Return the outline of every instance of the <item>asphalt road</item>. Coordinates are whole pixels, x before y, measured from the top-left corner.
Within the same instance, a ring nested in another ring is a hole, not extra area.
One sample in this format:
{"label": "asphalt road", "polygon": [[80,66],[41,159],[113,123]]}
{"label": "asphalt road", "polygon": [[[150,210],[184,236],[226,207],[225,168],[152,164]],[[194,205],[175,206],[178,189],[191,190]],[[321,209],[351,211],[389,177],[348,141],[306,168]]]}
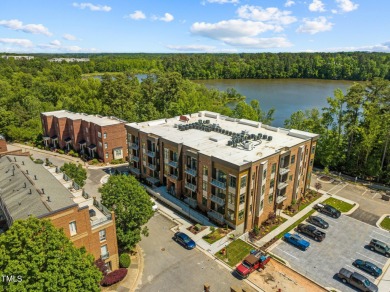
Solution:
{"label": "asphalt road", "polygon": [[203,291],[204,284],[208,282],[211,291],[230,291],[230,287],[233,285],[245,286],[246,284],[232,275],[230,271],[223,267],[201,251],[197,249],[187,250],[177,243],[172,238],[174,233],[170,229],[176,225],[162,215],[158,213],[148,222],[149,233],[149,237],[144,237],[140,243],[140,247],[143,249],[144,267],[141,282],[137,288],[137,291],[147,292],[166,291],[172,292],[177,291]]}

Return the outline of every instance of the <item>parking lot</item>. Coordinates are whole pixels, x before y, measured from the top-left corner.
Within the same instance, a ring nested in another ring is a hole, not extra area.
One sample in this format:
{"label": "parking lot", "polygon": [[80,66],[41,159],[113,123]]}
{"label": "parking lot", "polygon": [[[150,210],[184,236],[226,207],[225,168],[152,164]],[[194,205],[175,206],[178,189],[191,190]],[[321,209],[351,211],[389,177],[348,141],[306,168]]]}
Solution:
{"label": "parking lot", "polygon": [[373,237],[390,244],[390,234],[378,228],[344,215],[337,219],[330,218],[321,214],[320,216],[329,223],[329,227],[326,231],[326,237],[323,242],[317,242],[308,237],[302,235],[306,240],[310,242],[310,248],[306,251],[302,251],[286,242],[282,242],[270,251],[278,256],[288,261],[293,269],[308,277],[318,283],[326,287],[332,287],[344,291],[357,291],[339,281],[336,275],[339,270],[344,267],[349,270],[358,272],[364,275],[371,281],[377,284],[378,280],[360,270],[352,266],[353,261],[358,258],[375,264],[379,267],[383,269],[388,259],[383,255],[370,251],[366,246]]}

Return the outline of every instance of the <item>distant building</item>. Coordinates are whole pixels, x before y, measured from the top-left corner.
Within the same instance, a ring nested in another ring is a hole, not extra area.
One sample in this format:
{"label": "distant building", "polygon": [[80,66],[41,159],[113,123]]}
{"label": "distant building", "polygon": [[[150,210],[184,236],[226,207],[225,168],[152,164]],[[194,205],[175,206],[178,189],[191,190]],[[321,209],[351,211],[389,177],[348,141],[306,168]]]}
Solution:
{"label": "distant building", "polygon": [[64,110],[41,113],[41,119],[43,130],[43,139],[46,147],[58,148],[66,150],[72,149],[91,158],[97,157],[106,163],[116,159],[127,159],[127,153],[125,121],[119,119],[114,117],[105,117],[97,115],[90,115],[79,113],[74,113]]}
{"label": "distant building", "polygon": [[135,175],[145,179],[150,185],[164,185],[172,195],[182,199],[190,205],[206,212],[209,218],[222,225],[227,225],[242,232],[247,231],[267,220],[269,215],[278,209],[282,209],[301,198],[310,184],[311,174],[318,135],[302,131],[271,127],[258,122],[227,117],[213,112],[202,111],[198,113],[167,119],[138,123],[126,123],[128,138],[130,171]]}
{"label": "distant building", "polygon": [[34,56],[21,56],[7,55],[3,55],[2,58],[8,59],[12,58],[16,60],[31,60],[35,58]]}
{"label": "distant building", "polygon": [[88,58],[53,58],[48,60],[50,61],[48,62],[62,62],[64,61],[69,63],[70,62],[88,62],[91,60]]}
{"label": "distant building", "polygon": [[6,140],[4,136],[0,134],[0,153],[7,152],[7,147]]}
{"label": "distant building", "polygon": [[115,215],[80,188],[57,168],[36,164],[27,156],[4,155],[0,157],[0,169],[1,173],[0,186],[0,211],[6,219],[6,224],[9,229],[15,220],[28,218],[30,216],[41,218],[50,219],[55,226],[63,229],[66,236],[78,247],[83,247],[97,259],[102,258],[110,269],[114,270],[118,268],[118,252],[115,223]]}

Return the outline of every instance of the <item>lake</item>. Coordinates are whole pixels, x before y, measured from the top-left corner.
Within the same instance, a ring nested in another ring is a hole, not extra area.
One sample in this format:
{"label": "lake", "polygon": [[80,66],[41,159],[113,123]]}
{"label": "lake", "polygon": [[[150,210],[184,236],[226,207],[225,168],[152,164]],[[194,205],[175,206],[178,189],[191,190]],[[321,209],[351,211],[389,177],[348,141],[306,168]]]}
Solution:
{"label": "lake", "polygon": [[282,127],[285,119],[289,118],[292,113],[301,110],[310,109],[316,107],[321,109],[327,105],[326,98],[333,95],[335,89],[340,88],[346,94],[347,89],[354,83],[352,81],[305,79],[221,79],[217,80],[196,80],[195,82],[202,84],[209,88],[214,88],[225,91],[228,88],[233,88],[246,97],[247,103],[255,99],[259,100],[262,110],[267,111],[274,106],[275,110],[274,119],[272,126]]}

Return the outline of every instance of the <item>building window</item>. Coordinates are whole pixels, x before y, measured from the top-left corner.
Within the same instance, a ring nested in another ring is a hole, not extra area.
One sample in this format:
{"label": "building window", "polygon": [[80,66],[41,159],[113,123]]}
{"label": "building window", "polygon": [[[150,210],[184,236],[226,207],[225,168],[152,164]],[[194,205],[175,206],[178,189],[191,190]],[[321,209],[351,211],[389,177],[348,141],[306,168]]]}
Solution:
{"label": "building window", "polygon": [[240,205],[244,203],[245,201],[245,193],[241,194],[240,195],[240,199],[239,203]]}
{"label": "building window", "polygon": [[270,172],[275,173],[276,171],[276,163],[275,163],[273,164],[272,165],[272,171]]}
{"label": "building window", "polygon": [[261,191],[263,195],[265,192],[265,185],[262,185],[262,188]]}
{"label": "building window", "polygon": [[261,200],[260,205],[260,210],[262,210],[264,205],[264,200]]}
{"label": "building window", "polygon": [[208,167],[207,166],[203,166],[203,175],[208,176]]}
{"label": "building window", "polygon": [[207,182],[205,181],[203,181],[203,188],[202,186],[203,191],[207,191]]}
{"label": "building window", "polygon": [[291,164],[295,163],[295,155],[292,155],[291,158]]}
{"label": "building window", "polygon": [[270,184],[270,188],[273,188],[274,187],[275,179],[271,179]]}
{"label": "building window", "polygon": [[85,128],[86,133],[88,133],[88,128]]}
{"label": "building window", "polygon": [[105,230],[100,230],[99,233],[99,237],[100,241],[102,241],[106,240],[106,230],[104,229]]}
{"label": "building window", "polygon": [[108,143],[106,141],[104,144],[104,148],[107,149],[108,147]]}
{"label": "building window", "polygon": [[101,149],[102,145],[102,142],[99,141],[98,144],[98,145]]}
{"label": "building window", "polygon": [[73,236],[77,234],[77,232],[76,221],[73,221],[69,223],[70,235]]}
{"label": "building window", "polygon": [[202,197],[202,204],[205,206],[207,206],[207,198],[206,197]]}
{"label": "building window", "polygon": [[313,159],[311,159],[310,162],[310,166],[313,166]]}
{"label": "building window", "polygon": [[105,158],[109,158],[109,153],[107,151],[105,154]]}
{"label": "building window", "polygon": [[270,195],[269,193],[268,200],[270,204],[273,200],[273,198],[274,196],[272,192]]}
{"label": "building window", "polygon": [[101,132],[98,131],[98,137],[101,138],[102,134],[101,136]]}
{"label": "building window", "polygon": [[236,182],[237,178],[234,176],[230,175],[230,179],[229,186],[233,188],[236,188]]}
{"label": "building window", "polygon": [[238,216],[238,220],[242,220],[244,217],[244,212],[246,211],[242,210],[240,212],[239,210]]}
{"label": "building window", "polygon": [[233,204],[234,206],[235,202],[235,194],[233,193],[229,193],[228,196],[228,202],[229,204]]}
{"label": "building window", "polygon": [[102,247],[101,245],[101,257],[103,260],[109,258],[109,255],[107,245],[103,245]]}
{"label": "building window", "polygon": [[314,154],[315,152],[315,150],[316,146],[312,146],[311,153]]}
{"label": "building window", "polygon": [[103,138],[106,139],[107,137],[107,133],[106,132],[103,134]]}
{"label": "building window", "polygon": [[266,179],[267,171],[267,169],[264,169],[263,174],[263,179]]}
{"label": "building window", "polygon": [[234,210],[232,210],[228,209],[228,214],[227,212],[228,216],[228,217],[230,221],[234,221],[234,214],[235,214]]}
{"label": "building window", "polygon": [[245,175],[241,177],[240,184],[240,188],[245,188],[247,184],[247,175]]}

